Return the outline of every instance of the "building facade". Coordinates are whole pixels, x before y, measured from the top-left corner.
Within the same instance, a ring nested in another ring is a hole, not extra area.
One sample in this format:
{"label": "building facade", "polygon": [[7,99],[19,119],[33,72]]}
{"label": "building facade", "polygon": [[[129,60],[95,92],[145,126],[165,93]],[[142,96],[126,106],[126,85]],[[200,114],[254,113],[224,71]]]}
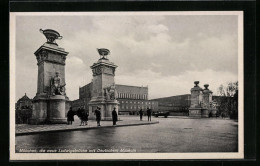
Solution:
{"label": "building facade", "polygon": [[191,101],[191,99],[190,101],[191,95],[189,94],[183,94],[185,95],[180,95],[167,97],[150,100],[153,101],[157,101],[158,103],[158,111],[166,111],[170,113],[170,115],[176,116],[180,115],[184,116],[188,115],[190,105]]}
{"label": "building facade", "polygon": [[148,98],[148,87],[144,87],[124,85],[118,85],[117,83],[116,87],[117,91],[118,94],[117,99],[119,102],[119,113],[121,114],[132,115],[136,115],[140,109],[144,109],[143,110],[145,113],[148,106],[150,108],[153,110],[157,110],[158,108],[158,103],[154,101],[149,101]]}
{"label": "building facade", "polygon": [[16,109],[31,108],[32,108],[32,99],[29,98],[25,92],[25,95],[17,101],[16,105]]}
{"label": "building facade", "polygon": [[79,87],[79,99],[75,100],[71,102],[71,106],[73,111],[77,111],[80,107],[82,107],[87,110],[88,110],[88,104],[91,99],[92,95],[91,91],[92,87],[92,82],[82,87]]}
{"label": "building facade", "polygon": [[[116,89],[117,93],[117,101],[119,102],[118,109],[119,114],[124,115],[136,115],[141,108],[145,113],[148,106],[150,108],[154,111],[158,111],[158,102],[156,101],[152,101],[148,100],[148,87],[139,86],[135,86],[123,85],[115,84]],[[81,106],[88,110],[88,104],[91,99],[92,95],[92,94],[91,90],[93,85],[92,81],[91,83],[79,88],[79,99],[73,101],[72,103],[72,107],[74,111],[81,107]]]}
{"label": "building facade", "polygon": [[32,108],[33,106],[32,99],[29,98],[26,94],[25,92],[25,95],[17,101],[16,106],[15,116],[15,120],[16,124],[23,124],[21,123],[27,124],[32,115]]}
{"label": "building facade", "polygon": [[[168,97],[161,98],[149,100],[152,101],[157,101],[158,107],[158,111],[166,111],[170,112],[170,115],[175,116],[188,116],[189,114],[189,109],[191,105],[191,94],[187,94],[183,95],[180,95]],[[214,108],[218,108],[220,98],[224,98],[226,97],[218,96],[212,96],[212,99],[209,104],[210,104],[210,107]],[[213,113],[213,117],[215,113]]]}

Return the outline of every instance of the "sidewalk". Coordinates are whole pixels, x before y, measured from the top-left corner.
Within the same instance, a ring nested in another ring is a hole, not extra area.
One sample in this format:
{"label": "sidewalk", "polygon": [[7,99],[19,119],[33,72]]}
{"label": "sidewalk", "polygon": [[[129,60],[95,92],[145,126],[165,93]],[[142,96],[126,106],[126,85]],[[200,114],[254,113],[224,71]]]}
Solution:
{"label": "sidewalk", "polygon": [[63,124],[43,125],[38,125],[20,124],[16,124],[15,131],[16,129],[16,136],[25,135],[36,134],[50,132],[69,131],[81,130],[94,129],[104,128],[115,127],[131,126],[144,125],[149,125],[158,123],[160,122],[156,120],[152,120],[151,122],[149,122],[145,120],[141,121],[135,118],[120,117],[120,121],[118,121],[116,126],[114,126],[112,125],[112,121],[101,121],[101,126],[97,127],[96,121],[92,120],[88,121],[88,125],[84,126],[80,126],[80,121],[75,115],[75,120],[73,124],[71,125]]}

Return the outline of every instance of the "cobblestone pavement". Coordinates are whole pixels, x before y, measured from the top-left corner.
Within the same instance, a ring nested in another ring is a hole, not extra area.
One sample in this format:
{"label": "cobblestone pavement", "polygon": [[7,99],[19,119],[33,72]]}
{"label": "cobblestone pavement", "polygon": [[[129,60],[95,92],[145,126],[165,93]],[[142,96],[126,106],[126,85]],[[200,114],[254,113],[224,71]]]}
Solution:
{"label": "cobblestone pavement", "polygon": [[88,121],[88,125],[82,126],[80,126],[80,120],[75,116],[74,118],[75,120],[72,125],[62,124],[42,125],[36,125],[20,124],[16,124],[16,130],[15,128],[16,134],[17,135],[21,135],[34,134],[46,132],[66,131],[79,130],[91,129],[98,128],[117,127],[127,126],[144,125],[154,124],[159,122],[154,120],[150,122],[143,120],[144,121],[140,121],[137,116],[136,119],[125,117],[120,117],[120,120],[118,121],[116,126],[114,126],[112,125],[112,121],[101,121],[101,126],[97,127],[96,121],[94,120],[90,120]]}

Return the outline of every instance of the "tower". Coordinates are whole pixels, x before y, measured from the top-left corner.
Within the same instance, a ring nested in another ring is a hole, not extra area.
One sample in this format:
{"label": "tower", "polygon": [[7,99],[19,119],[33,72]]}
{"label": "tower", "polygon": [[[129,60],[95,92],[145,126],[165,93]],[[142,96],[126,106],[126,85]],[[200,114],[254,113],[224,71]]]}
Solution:
{"label": "tower", "polygon": [[195,81],[194,84],[196,85],[192,88],[191,89],[191,104],[189,110],[189,116],[197,117],[201,117],[202,110],[202,106],[201,105],[203,97],[203,92],[202,94],[203,89],[199,87],[199,81]]}
{"label": "tower", "polygon": [[92,86],[92,97],[89,103],[89,118],[91,119],[95,119],[94,110],[98,107],[102,108],[101,109],[101,119],[104,120],[111,120],[112,118],[112,112],[113,108],[116,108],[117,113],[118,111],[118,101],[116,100],[117,96],[117,92],[116,91],[114,78],[115,74],[115,70],[117,67],[114,63],[110,62],[108,58],[107,57],[110,53],[109,49],[101,48],[97,50],[100,56],[100,59],[90,67],[92,70],[93,75]]}
{"label": "tower", "polygon": [[[209,85],[210,84],[206,84],[204,85],[205,89],[203,91],[203,100],[202,104],[203,102],[202,108],[203,106],[202,113],[202,117],[209,117],[209,112],[212,111],[210,103],[211,105],[212,101],[212,93],[213,93],[212,91],[208,89]],[[215,114],[214,111],[213,114]]]}
{"label": "tower", "polygon": [[59,47],[55,40],[58,39],[62,39],[62,36],[56,31],[49,29],[44,30],[40,29],[40,32],[44,34],[47,40],[47,42],[42,45],[34,54],[35,54],[37,60],[38,70],[38,74],[37,91],[36,95],[33,100],[33,108],[32,117],[30,120],[30,124],[53,123],[66,123],[66,110],[68,110],[68,104],[65,103],[70,99],[66,96],[65,87],[66,83],[65,82],[65,66],[66,56],[69,54],[64,49]]}

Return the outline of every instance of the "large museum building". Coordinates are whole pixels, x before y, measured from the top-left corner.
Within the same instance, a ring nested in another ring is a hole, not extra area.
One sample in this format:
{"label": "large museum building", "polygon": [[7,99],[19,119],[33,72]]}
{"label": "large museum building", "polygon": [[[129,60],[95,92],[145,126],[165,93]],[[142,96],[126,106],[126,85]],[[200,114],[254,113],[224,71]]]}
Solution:
{"label": "large museum building", "polygon": [[151,101],[158,102],[158,111],[165,111],[170,112],[170,115],[181,116],[187,116],[189,111],[190,103],[191,103],[190,101],[191,95],[189,94],[183,94],[185,95],[180,95],[167,97],[159,98],[151,100]]}
{"label": "large museum building", "polygon": [[[119,107],[118,108],[119,114],[124,115],[135,115],[141,108],[145,113],[148,106],[150,108],[156,112],[158,109],[158,103],[159,102],[155,101],[148,100],[148,87],[140,86],[135,86],[123,85],[115,84],[117,92],[117,99],[119,103]],[[72,103],[72,107],[74,111],[78,109],[78,108],[82,106],[86,109],[88,109],[88,104],[91,99],[92,95],[91,93],[92,86],[92,82],[80,88],[79,89],[79,99],[73,101]]]}

